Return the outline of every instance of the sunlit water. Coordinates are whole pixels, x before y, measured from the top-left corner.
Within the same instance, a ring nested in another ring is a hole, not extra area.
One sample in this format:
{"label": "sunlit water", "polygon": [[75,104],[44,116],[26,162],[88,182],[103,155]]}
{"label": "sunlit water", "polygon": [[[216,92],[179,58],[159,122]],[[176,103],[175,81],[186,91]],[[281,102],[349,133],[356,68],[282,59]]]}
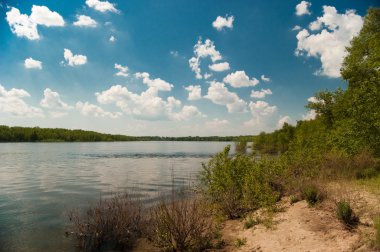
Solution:
{"label": "sunlit water", "polygon": [[171,188],[173,184],[178,187],[190,185],[195,179],[202,162],[206,162],[215,153],[222,150],[228,143],[222,142],[117,142],[113,143],[6,143],[0,144],[0,251],[74,251],[73,241],[65,237],[64,233],[68,224],[67,211],[74,208],[85,208],[101,197],[106,197],[112,193],[128,190],[141,195],[147,200],[156,197],[162,192]]}

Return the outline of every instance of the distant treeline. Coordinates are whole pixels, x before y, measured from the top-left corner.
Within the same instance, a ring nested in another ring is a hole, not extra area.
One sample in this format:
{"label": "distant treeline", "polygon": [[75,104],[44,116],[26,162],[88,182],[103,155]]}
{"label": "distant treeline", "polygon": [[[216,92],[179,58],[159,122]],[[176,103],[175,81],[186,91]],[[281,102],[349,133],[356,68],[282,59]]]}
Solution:
{"label": "distant treeline", "polygon": [[[138,137],[133,136],[119,135],[105,134],[92,131],[78,130],[73,130],[57,128],[22,127],[12,127],[0,125],[0,142],[88,142],[111,141],[239,141],[243,136],[227,136],[223,137],[215,136],[202,137],[198,136],[176,137],[144,136]],[[248,138],[251,136],[244,136],[244,138]]]}

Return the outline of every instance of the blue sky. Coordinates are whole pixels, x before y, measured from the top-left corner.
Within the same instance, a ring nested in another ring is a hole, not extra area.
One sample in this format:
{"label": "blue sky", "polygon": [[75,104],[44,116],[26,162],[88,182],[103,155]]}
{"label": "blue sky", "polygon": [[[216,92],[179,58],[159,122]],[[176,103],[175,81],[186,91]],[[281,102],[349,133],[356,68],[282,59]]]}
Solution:
{"label": "blue sky", "polygon": [[299,120],[313,118],[314,114],[303,107],[316,91],[346,86],[340,78],[339,68],[350,40],[360,31],[366,11],[370,6],[379,6],[378,1],[217,1],[140,1],[136,0],[122,1],[113,0],[53,1],[35,1],[0,1],[0,124],[26,126],[74,128],[132,135],[159,135],[176,136],[199,135],[233,135],[256,134],[262,131],[271,131],[281,126],[283,122],[295,123]]}

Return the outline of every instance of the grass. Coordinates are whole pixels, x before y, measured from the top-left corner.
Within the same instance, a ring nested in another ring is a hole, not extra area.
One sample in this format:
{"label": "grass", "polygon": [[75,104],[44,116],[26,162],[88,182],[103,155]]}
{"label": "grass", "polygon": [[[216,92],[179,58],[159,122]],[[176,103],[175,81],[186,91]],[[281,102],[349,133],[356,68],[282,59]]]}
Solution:
{"label": "grass", "polygon": [[313,206],[317,204],[322,202],[326,196],[326,193],[315,185],[307,185],[306,187],[302,189],[302,192],[303,196],[309,205],[309,206]]}
{"label": "grass", "polygon": [[375,233],[375,245],[380,251],[380,216],[377,216],[374,221]]}
{"label": "grass", "polygon": [[337,217],[346,227],[351,228],[355,227],[358,223],[359,222],[359,218],[355,215],[349,203],[350,202],[344,201],[346,200],[342,200],[338,202],[336,206],[336,213]]}
{"label": "grass", "polygon": [[256,225],[260,224],[261,222],[262,224],[262,220],[258,217],[252,218],[254,217],[250,216],[245,220],[244,225],[244,229],[249,229]]}
{"label": "grass", "polygon": [[247,240],[246,238],[237,238],[234,244],[235,247],[238,248],[242,247],[243,246],[246,244]]}

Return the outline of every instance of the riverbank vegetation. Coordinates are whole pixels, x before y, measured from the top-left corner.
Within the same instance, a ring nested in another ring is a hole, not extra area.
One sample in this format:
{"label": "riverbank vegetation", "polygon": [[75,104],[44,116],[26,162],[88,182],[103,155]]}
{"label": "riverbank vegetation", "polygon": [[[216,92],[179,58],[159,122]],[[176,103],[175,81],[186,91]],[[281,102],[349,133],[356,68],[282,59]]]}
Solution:
{"label": "riverbank vegetation", "polygon": [[[369,227],[369,231],[358,231],[362,238],[356,243],[366,250],[380,249],[380,208],[366,209],[359,208],[351,190],[342,190],[343,186],[366,185],[375,197],[375,207],[380,199],[380,159],[380,8],[368,10],[362,31],[351,43],[341,71],[342,78],[347,81],[347,89],[327,90],[317,93],[307,106],[316,113],[316,118],[308,121],[300,121],[294,126],[285,123],[282,128],[272,133],[263,133],[253,138],[255,153],[245,153],[246,143],[238,144],[236,154],[231,154],[229,145],[204,165],[199,177],[198,194],[190,199],[176,199],[153,206],[152,210],[146,211],[145,224],[150,230],[139,232],[155,246],[165,251],[198,251],[208,248],[217,248],[226,244],[220,234],[219,220],[242,218],[246,220],[244,226],[248,229],[265,221],[268,227],[276,226],[273,216],[282,211],[280,202],[288,198],[290,206],[304,200],[308,203],[308,209],[316,209],[326,203],[323,216],[332,216],[350,230],[363,226],[364,230]],[[235,246],[239,248],[250,241],[244,237],[237,237]],[[263,216],[251,217],[261,211]],[[359,191],[363,194],[369,191]]]}

